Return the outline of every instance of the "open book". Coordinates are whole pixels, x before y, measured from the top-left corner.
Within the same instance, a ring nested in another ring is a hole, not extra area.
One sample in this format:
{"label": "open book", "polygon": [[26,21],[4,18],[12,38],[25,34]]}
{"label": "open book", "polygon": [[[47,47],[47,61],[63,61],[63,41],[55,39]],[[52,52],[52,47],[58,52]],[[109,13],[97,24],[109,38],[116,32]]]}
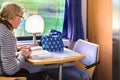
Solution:
{"label": "open book", "polygon": [[51,53],[46,50],[42,50],[41,47],[37,46],[32,48],[31,47],[32,53],[30,55],[31,58],[35,60],[40,59],[51,57]]}

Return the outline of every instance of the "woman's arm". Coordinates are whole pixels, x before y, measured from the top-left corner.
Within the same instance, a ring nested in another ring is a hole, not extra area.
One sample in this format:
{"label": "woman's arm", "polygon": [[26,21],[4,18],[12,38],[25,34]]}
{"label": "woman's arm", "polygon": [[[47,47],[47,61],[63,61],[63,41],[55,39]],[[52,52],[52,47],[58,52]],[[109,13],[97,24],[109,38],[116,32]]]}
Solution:
{"label": "woman's arm", "polygon": [[12,32],[11,32],[7,29],[6,28],[4,25],[3,27],[1,26],[2,27],[0,31],[0,35],[1,49],[1,57],[3,69],[6,74],[11,75],[12,75],[20,70],[20,67],[24,64],[25,60],[25,58],[23,55],[19,55],[16,59],[16,50],[17,52],[16,47],[16,41],[15,37]]}

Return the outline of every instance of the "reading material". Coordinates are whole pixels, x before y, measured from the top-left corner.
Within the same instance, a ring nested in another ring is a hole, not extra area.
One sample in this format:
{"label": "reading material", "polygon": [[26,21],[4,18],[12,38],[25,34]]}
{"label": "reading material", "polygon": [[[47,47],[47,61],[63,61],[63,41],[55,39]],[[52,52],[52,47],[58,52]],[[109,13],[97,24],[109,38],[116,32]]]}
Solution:
{"label": "reading material", "polygon": [[51,57],[51,53],[46,50],[42,50],[41,48],[37,46],[38,47],[35,47],[31,48],[32,52],[30,55],[31,58],[35,60],[40,59]]}

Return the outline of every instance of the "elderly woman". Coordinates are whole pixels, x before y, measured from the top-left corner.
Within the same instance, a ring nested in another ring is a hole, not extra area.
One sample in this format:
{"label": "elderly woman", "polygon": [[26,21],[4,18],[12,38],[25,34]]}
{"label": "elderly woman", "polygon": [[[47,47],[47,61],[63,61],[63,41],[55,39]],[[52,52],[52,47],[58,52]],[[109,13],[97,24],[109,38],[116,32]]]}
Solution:
{"label": "elderly woman", "polygon": [[[20,48],[20,54],[16,57],[17,50],[16,39],[14,35],[14,34],[13,30],[17,28],[18,28],[18,27],[21,22],[23,18],[23,8],[15,3],[11,2],[6,2],[2,4],[0,12],[0,44],[1,48],[0,55],[0,65],[1,63],[0,70],[0,75],[5,75],[3,74],[10,75],[16,75],[16,74],[18,75],[21,71],[25,72],[29,71],[28,72],[32,73],[41,71],[42,68],[43,70],[43,66],[34,66],[29,63],[25,62],[25,60],[29,55],[31,52],[30,46],[24,46]],[[25,68],[27,69],[22,69]],[[33,69],[35,70],[32,70]]]}

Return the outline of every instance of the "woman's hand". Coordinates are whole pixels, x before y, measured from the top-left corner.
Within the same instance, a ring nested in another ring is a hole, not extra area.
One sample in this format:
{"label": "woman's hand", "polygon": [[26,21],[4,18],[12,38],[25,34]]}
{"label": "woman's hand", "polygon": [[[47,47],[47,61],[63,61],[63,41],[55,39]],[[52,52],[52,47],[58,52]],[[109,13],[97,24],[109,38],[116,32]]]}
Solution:
{"label": "woman's hand", "polygon": [[21,54],[22,54],[26,57],[28,57],[31,53],[32,52],[30,48],[32,47],[30,46],[22,46],[20,49]]}

